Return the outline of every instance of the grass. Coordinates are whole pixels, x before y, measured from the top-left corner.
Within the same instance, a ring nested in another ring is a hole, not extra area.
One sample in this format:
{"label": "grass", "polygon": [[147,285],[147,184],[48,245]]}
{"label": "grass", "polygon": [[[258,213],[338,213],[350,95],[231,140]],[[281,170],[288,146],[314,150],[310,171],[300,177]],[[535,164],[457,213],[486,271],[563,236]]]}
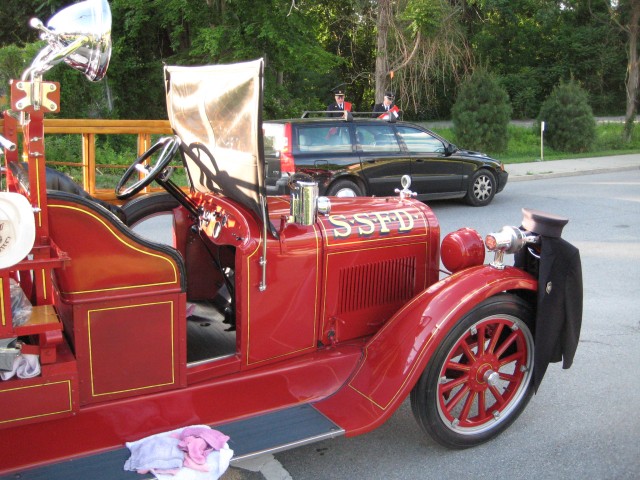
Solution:
{"label": "grass", "polygon": [[[590,151],[579,153],[558,152],[547,146],[544,147],[544,160],[555,160],[616,155],[634,153],[640,153],[640,125],[636,125],[634,129],[631,142],[624,145],[622,141],[623,123],[601,123],[596,126],[596,138]],[[490,155],[506,163],[525,163],[540,160],[541,156],[540,139],[540,132],[535,128],[509,125],[508,130],[509,137],[507,151],[495,154],[486,152]],[[435,128],[431,130],[456,144],[455,136],[452,128]]]}

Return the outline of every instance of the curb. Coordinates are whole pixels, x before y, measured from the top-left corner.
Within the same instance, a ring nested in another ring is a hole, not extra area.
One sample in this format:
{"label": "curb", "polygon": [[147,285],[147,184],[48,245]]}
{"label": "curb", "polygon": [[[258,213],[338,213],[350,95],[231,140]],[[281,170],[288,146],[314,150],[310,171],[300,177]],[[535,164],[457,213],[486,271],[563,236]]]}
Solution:
{"label": "curb", "polygon": [[507,183],[514,182],[555,178],[575,176],[586,175],[627,171],[640,170],[640,166],[625,166],[623,167],[614,167],[598,169],[584,170],[579,170],[567,172],[560,172],[538,173],[524,174],[514,175],[510,174]]}

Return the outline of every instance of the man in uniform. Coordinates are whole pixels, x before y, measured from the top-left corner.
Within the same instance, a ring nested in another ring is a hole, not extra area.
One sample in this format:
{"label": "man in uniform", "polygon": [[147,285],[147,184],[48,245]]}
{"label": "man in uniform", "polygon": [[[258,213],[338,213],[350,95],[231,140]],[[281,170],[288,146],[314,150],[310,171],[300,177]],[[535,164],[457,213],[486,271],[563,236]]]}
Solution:
{"label": "man in uniform", "polygon": [[327,112],[335,112],[333,113],[327,113],[327,116],[332,117],[338,117],[342,116],[344,111],[351,111],[352,107],[351,103],[345,101],[345,90],[342,88],[338,88],[334,90],[335,102],[327,106]]}
{"label": "man in uniform", "polygon": [[387,112],[392,111],[393,107],[395,106],[394,101],[395,95],[394,97],[394,92],[390,91],[386,91],[384,94],[384,98],[382,103],[374,104],[373,112],[378,114],[374,116],[378,116]]}

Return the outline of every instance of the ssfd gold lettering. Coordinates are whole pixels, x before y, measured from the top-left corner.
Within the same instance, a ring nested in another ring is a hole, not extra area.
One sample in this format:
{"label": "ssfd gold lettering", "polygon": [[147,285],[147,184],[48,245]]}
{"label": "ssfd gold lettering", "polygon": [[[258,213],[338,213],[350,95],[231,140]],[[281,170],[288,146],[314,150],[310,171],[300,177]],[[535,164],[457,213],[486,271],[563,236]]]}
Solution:
{"label": "ssfd gold lettering", "polygon": [[[413,229],[414,223],[412,215],[407,212],[403,210],[396,210],[392,212],[395,213],[397,219],[399,224],[398,231],[403,232],[411,231]],[[405,224],[405,219],[407,221]]]}
{"label": "ssfd gold lettering", "polygon": [[386,222],[391,222],[391,219],[389,217],[389,212],[374,212],[373,214],[376,216],[380,224],[380,228],[379,232],[382,234],[386,234],[390,232],[389,228],[387,226]]}
{"label": "ssfd gold lettering", "polygon": [[357,233],[361,237],[369,237],[377,232],[382,235],[389,234],[392,226],[399,233],[409,232],[413,229],[415,224],[413,215],[405,210],[400,209],[384,212],[358,213],[352,216],[338,215],[331,215],[328,222],[334,227],[333,236],[337,239],[350,237],[353,233]]}
{"label": "ssfd gold lettering", "polygon": [[[354,214],[354,220],[361,225],[357,229],[359,236],[366,236],[370,235],[374,233],[376,228],[374,222],[370,219],[368,214]],[[369,227],[367,229],[363,228],[362,225]]]}
{"label": "ssfd gold lettering", "polygon": [[[351,227],[344,216],[345,215],[333,215],[329,217],[329,222],[335,227],[333,233],[335,238],[345,238],[351,236]],[[338,230],[338,228],[344,228],[344,230]]]}

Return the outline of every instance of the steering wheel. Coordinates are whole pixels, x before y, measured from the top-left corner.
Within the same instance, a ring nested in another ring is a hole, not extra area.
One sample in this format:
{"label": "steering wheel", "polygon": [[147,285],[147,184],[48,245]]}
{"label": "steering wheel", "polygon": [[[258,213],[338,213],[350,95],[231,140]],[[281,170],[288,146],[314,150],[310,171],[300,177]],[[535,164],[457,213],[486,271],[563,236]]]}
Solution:
{"label": "steering wheel", "polygon": [[[123,200],[130,198],[152,182],[167,166],[173,158],[177,151],[181,142],[178,136],[164,137],[159,140],[144,153],[135,160],[122,176],[115,188],[115,194],[118,199]],[[154,165],[147,167],[141,164],[161,149],[162,150],[157,160]],[[127,188],[124,187],[134,174],[139,172],[143,173],[143,177]]]}

